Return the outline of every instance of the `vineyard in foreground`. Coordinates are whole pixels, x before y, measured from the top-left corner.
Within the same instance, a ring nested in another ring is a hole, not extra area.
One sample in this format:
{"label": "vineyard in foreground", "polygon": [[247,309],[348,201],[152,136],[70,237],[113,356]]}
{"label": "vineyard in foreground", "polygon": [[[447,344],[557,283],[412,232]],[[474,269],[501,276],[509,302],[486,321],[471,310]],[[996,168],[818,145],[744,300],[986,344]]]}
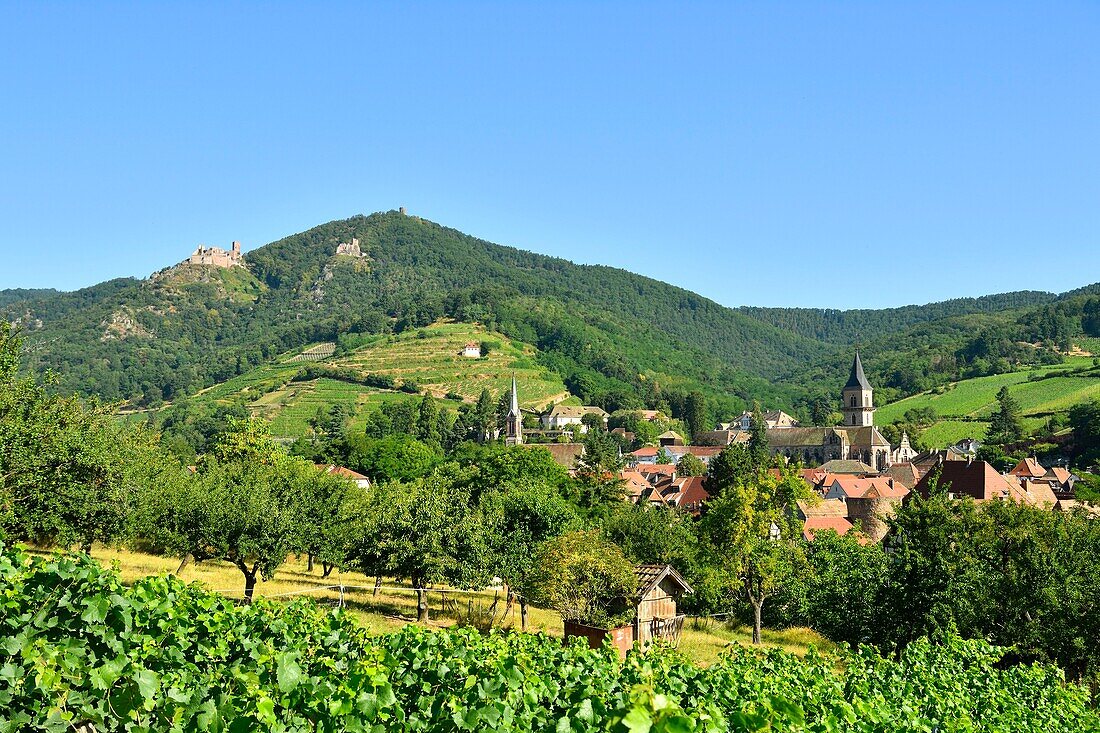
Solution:
{"label": "vineyard in foreground", "polygon": [[0,731],[65,731],[86,723],[98,731],[458,731],[462,730],[688,732],[695,731],[1084,731],[1100,729],[1084,688],[1066,684],[1056,667],[1000,665],[1003,652],[978,641],[917,642],[895,660],[868,650],[831,657],[812,652],[803,659],[777,650],[761,652],[734,646],[717,664],[705,669],[692,665],[671,649],[660,648],[619,661],[613,652],[566,645],[544,635],[479,635],[472,630],[430,631],[410,626],[395,634],[371,637],[350,616],[309,603],[239,605],[173,578],[149,577],[129,587],[88,557],[37,558],[9,548],[0,555]]}

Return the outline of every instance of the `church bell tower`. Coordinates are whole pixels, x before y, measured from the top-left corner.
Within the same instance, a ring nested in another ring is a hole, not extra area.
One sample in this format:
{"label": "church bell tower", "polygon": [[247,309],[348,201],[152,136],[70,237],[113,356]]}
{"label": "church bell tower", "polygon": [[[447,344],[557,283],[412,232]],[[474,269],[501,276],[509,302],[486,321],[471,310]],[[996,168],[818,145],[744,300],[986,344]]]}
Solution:
{"label": "church bell tower", "polygon": [[873,417],[875,409],[873,405],[873,390],[866,378],[858,351],[854,358],[850,376],[842,391],[842,410],[844,417],[844,426],[851,427],[867,427],[873,425]]}

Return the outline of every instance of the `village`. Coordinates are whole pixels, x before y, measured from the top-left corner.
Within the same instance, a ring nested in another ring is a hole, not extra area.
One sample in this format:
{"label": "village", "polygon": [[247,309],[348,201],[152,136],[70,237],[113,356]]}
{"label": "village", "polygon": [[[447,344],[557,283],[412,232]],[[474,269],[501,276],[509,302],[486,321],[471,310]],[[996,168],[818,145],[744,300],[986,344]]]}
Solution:
{"label": "village", "polygon": [[[848,381],[840,391],[844,424],[833,427],[806,427],[781,410],[762,412],[770,454],[788,464],[799,463],[802,478],[818,497],[789,508],[802,524],[804,537],[811,541],[817,532],[832,531],[842,536],[852,532],[862,542],[880,543],[887,537],[888,520],[912,493],[926,498],[942,486],[951,499],[971,498],[974,502],[1008,501],[1057,512],[1086,511],[1100,516],[1100,511],[1075,499],[1074,487],[1077,477],[1063,466],[1043,467],[1035,457],[1025,458],[1003,474],[977,456],[980,442],[969,438],[945,449],[916,452],[904,432],[897,446],[892,446],[875,426],[873,392],[857,352]],[[747,445],[751,437],[753,413],[748,410],[738,418],[699,435],[694,444],[686,444],[681,434],[669,430],[657,436],[656,443],[623,454],[624,467],[620,473],[625,500],[638,505],[679,508],[699,517],[709,498],[706,475],[685,474],[682,468],[685,455],[695,458],[705,467],[728,445]],[[549,450],[557,462],[572,470],[585,444],[564,439],[586,433],[592,424],[607,427],[609,415],[599,407],[557,405],[539,416],[538,440],[555,442],[529,442],[531,431],[524,432],[516,382],[512,383],[510,415],[503,432],[507,444],[536,446]],[[658,410],[641,410],[637,416],[652,423],[665,418]],[[634,436],[617,427],[613,431],[630,440]]]}

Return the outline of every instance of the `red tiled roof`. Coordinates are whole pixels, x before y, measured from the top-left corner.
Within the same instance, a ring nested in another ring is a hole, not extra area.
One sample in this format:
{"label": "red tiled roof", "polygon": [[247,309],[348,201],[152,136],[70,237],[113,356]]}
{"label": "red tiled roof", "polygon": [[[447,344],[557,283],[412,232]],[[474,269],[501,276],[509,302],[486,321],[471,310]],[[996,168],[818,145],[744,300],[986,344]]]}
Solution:
{"label": "red tiled roof", "polygon": [[719,454],[723,449],[723,447],[717,446],[708,446],[693,445],[689,446],[683,446],[687,452],[698,457],[712,457]]}
{"label": "red tiled roof", "polygon": [[908,489],[912,489],[919,481],[921,477],[920,471],[912,462],[906,462],[892,465],[886,469],[885,474],[889,477],[894,479],[896,485],[899,484]]}
{"label": "red tiled roof", "polygon": [[820,500],[815,503],[802,500],[796,502],[801,517],[805,518],[818,517],[846,517],[848,514],[848,508],[844,501],[837,499],[828,499],[826,500]]}
{"label": "red tiled roof", "polygon": [[1021,479],[1021,487],[1026,494],[1026,503],[1041,507],[1052,508],[1057,507],[1058,499],[1053,490],[1048,482],[1043,480],[1033,481]]}
{"label": "red tiled roof", "polygon": [[949,460],[942,463],[923,477],[912,491],[927,499],[933,485],[933,478],[938,475],[940,485],[949,485],[947,492],[956,497],[969,496],[979,502],[1000,499],[1020,500],[1025,495],[1019,485],[1000,475],[989,463],[982,461],[967,462]]}
{"label": "red tiled roof", "polygon": [[674,475],[676,468],[675,464],[639,464],[633,469],[640,473],[645,474],[655,474]]}
{"label": "red tiled roof", "polygon": [[848,475],[837,475],[824,486],[831,490],[835,485],[846,497],[855,498],[866,496],[871,492],[875,492],[867,498],[901,498],[908,493],[908,489],[901,487],[894,487],[892,480],[887,478],[859,478]]}
{"label": "red tiled roof", "polygon": [[1071,474],[1069,470],[1063,467],[1053,467],[1050,472],[1054,479],[1058,481],[1058,483],[1064,485],[1070,482]]}
{"label": "red tiled roof", "polygon": [[634,451],[629,455],[632,455],[640,458],[645,457],[652,457],[657,455],[659,448],[651,446],[645,446]]}
{"label": "red tiled roof", "polygon": [[1020,461],[1009,473],[1024,478],[1031,478],[1035,479],[1040,478],[1046,475],[1047,469],[1040,465],[1036,459],[1031,457],[1027,457]]}
{"label": "red tiled roof", "polygon": [[331,464],[326,465],[322,464],[315,464],[317,468],[323,471],[327,474],[336,475],[354,480],[366,480],[367,476],[342,466],[338,466]]}
{"label": "red tiled roof", "polygon": [[805,520],[803,530],[803,535],[805,539],[812,541],[816,533],[831,530],[842,536],[846,534],[853,529],[853,524],[845,517],[825,516],[823,517],[810,517]]}
{"label": "red tiled roof", "polygon": [[678,505],[691,508],[696,508],[709,498],[709,494],[703,486],[704,477],[688,477],[682,482]]}

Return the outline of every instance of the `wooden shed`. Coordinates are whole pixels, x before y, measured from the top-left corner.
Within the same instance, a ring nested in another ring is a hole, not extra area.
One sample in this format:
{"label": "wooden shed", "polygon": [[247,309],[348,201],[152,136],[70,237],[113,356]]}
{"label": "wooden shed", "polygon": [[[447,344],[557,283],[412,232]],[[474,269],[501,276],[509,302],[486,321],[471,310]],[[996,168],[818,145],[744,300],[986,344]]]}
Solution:
{"label": "wooden shed", "polygon": [[607,638],[623,657],[636,642],[644,644],[658,638],[674,642],[678,641],[682,630],[684,616],[677,613],[677,601],[683,594],[694,592],[675,569],[666,564],[636,565],[635,571],[639,599],[633,624],[612,629],[590,627],[577,621],[566,620],[564,624],[564,634],[566,641],[575,638],[584,638],[591,648],[599,648]]}
{"label": "wooden shed", "polygon": [[634,641],[645,643],[656,638],[663,638],[672,641],[678,641],[685,616],[677,614],[677,602],[683,594],[694,591],[672,566],[667,564],[637,565],[634,570],[638,580],[638,605],[634,625]]}

